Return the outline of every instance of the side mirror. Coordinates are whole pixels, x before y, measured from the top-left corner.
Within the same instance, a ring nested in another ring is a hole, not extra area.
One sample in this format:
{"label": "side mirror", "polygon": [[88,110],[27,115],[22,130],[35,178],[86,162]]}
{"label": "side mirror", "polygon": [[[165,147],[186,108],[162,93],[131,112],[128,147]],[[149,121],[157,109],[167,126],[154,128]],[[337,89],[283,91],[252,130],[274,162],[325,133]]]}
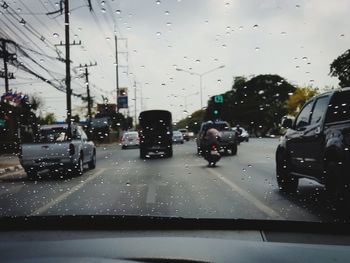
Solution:
{"label": "side mirror", "polygon": [[291,118],[286,117],[282,119],[281,127],[282,125],[282,127],[287,129],[292,127],[293,125],[293,119]]}

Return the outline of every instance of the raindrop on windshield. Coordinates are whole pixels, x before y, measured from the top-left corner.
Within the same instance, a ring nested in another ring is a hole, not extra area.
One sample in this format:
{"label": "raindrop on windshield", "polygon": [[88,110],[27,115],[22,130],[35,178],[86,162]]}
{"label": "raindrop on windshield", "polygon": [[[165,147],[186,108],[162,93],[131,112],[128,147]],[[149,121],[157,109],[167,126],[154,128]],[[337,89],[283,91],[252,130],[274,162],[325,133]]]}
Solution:
{"label": "raindrop on windshield", "polygon": [[158,0],[156,2],[157,5],[160,5],[162,3],[160,2],[162,1]]}
{"label": "raindrop on windshield", "polygon": [[59,37],[59,34],[58,33],[53,33],[53,37],[57,37],[55,38]]}
{"label": "raindrop on windshield", "polygon": [[119,9],[114,12],[117,14],[121,14],[121,9],[120,11]]}
{"label": "raindrop on windshield", "polygon": [[161,36],[161,32],[157,32],[156,34],[157,36]]}

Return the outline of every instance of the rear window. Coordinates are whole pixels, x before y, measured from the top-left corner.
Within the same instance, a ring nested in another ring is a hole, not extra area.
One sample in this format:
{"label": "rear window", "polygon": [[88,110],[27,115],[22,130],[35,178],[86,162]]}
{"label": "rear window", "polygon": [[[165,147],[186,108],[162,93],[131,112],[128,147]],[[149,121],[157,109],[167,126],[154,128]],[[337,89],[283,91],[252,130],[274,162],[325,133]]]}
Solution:
{"label": "rear window", "polygon": [[138,133],[128,133],[124,135],[126,139],[127,138],[137,138],[138,137]]}
{"label": "rear window", "polygon": [[56,128],[54,129],[48,129],[40,130],[38,141],[40,143],[47,143],[58,142],[62,142],[67,140],[67,130],[63,128]]}
{"label": "rear window", "polygon": [[350,91],[345,91],[347,92],[339,92],[334,95],[328,107],[329,107],[327,114],[326,121],[327,123],[345,121],[350,120]]}

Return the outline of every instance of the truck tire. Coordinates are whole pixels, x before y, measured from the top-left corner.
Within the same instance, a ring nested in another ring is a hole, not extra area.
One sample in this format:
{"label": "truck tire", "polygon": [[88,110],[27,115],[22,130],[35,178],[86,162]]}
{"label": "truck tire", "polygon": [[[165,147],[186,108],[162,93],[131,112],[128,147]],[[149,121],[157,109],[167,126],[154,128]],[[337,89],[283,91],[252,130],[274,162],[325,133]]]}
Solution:
{"label": "truck tire", "polygon": [[329,161],[326,165],[326,169],[325,186],[326,192],[329,198],[332,203],[338,206],[342,205],[342,202],[346,199],[348,192],[344,176],[344,167],[336,161]]}
{"label": "truck tire", "polygon": [[72,167],[73,175],[74,176],[81,176],[83,173],[83,160],[82,156],[80,156],[77,163],[75,164],[73,164],[73,169]]}
{"label": "truck tire", "polygon": [[171,158],[173,155],[173,149],[171,145],[168,150],[167,148],[166,155],[167,157]]}
{"label": "truck tire", "polygon": [[141,159],[145,159],[146,157],[147,152],[146,149],[140,146],[140,157]]}
{"label": "truck tire", "polygon": [[290,174],[290,168],[289,161],[288,157],[284,154],[280,152],[277,156],[276,161],[276,177],[279,188],[280,191],[283,192],[288,193],[292,193],[296,192],[298,186],[298,182],[300,180],[296,177]]}
{"label": "truck tire", "polygon": [[96,152],[94,151],[93,155],[91,160],[88,164],[89,169],[95,169],[96,165]]}
{"label": "truck tire", "polygon": [[231,155],[234,155],[232,156],[237,155],[237,144],[234,144],[231,148]]}

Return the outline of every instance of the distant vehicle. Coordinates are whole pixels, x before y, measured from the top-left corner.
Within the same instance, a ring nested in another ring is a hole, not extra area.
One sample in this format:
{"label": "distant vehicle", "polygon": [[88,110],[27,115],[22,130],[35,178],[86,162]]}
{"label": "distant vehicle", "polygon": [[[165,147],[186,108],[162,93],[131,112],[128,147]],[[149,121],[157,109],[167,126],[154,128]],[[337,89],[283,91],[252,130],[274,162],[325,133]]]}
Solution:
{"label": "distant vehicle", "polygon": [[180,131],[182,133],[183,137],[184,140],[189,141],[190,137],[188,129],[181,129],[177,130]]}
{"label": "distant vehicle", "polygon": [[88,141],[88,137],[80,126],[72,124],[72,139],[68,140],[67,134],[68,124],[56,124],[54,125],[45,125],[40,128],[38,137],[31,143],[25,143],[21,145],[19,158],[20,162],[30,179],[35,179],[37,175],[38,171],[45,169],[55,170],[63,168],[76,175],[81,175],[83,172],[83,165],[87,163],[90,169],[94,169],[96,165],[96,147],[92,141]]}
{"label": "distant vehicle", "polygon": [[139,116],[140,132],[140,158],[145,158],[149,152],[159,153],[163,152],[167,157],[172,157],[173,153],[172,142],[172,116],[170,112],[165,110],[150,110],[141,112]]}
{"label": "distant vehicle", "polygon": [[315,97],[306,102],[295,120],[287,117],[283,119],[282,126],[288,129],[286,133],[280,140],[276,153],[276,166],[277,180],[280,190],[288,192],[295,192],[298,186],[298,182],[300,178],[310,178],[320,183],[325,185],[327,191],[332,197],[341,196],[346,192],[349,191],[348,186],[350,182],[349,175],[349,169],[350,157],[349,153],[350,143],[350,87],[339,91],[334,91],[322,94]]}
{"label": "distant vehicle", "polygon": [[[215,121],[213,122],[215,129],[216,129],[220,132],[221,138],[219,142],[218,143],[218,149],[219,151],[223,151],[227,154],[229,149],[232,156],[237,154],[237,148],[238,140],[237,142],[236,132],[235,132],[230,129],[230,125],[227,122],[223,121]],[[198,154],[202,154],[205,142],[204,137],[204,135],[206,131],[208,126],[208,122],[203,122],[205,123],[202,123],[198,134],[197,141],[197,152]]]}
{"label": "distant vehicle", "polygon": [[127,147],[134,146],[138,146],[140,145],[140,141],[138,132],[136,131],[128,131],[130,132],[125,132],[122,137],[122,149],[126,149]]}
{"label": "distant vehicle", "polygon": [[[237,140],[240,142],[244,142],[242,141],[248,142],[249,140],[249,133],[244,128],[240,127],[241,131],[241,134],[237,136]],[[233,127],[232,130],[236,132],[237,132],[237,127]]]}
{"label": "distant vehicle", "polygon": [[184,143],[184,139],[183,134],[179,131],[173,131],[173,134],[172,139],[173,143],[179,143],[183,144]]}

